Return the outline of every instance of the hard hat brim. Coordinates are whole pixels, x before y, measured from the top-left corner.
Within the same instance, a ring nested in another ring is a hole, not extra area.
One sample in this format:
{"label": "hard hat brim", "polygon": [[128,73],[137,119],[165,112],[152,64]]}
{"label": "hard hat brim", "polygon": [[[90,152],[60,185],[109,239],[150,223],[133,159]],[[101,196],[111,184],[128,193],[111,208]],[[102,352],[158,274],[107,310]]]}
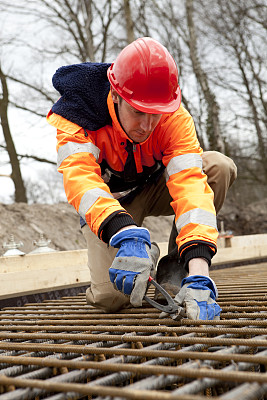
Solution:
{"label": "hard hat brim", "polygon": [[177,92],[177,98],[168,103],[159,103],[161,102],[153,103],[147,103],[135,100],[124,98],[124,97],[121,93],[120,95],[124,100],[134,108],[142,112],[152,114],[165,114],[172,113],[178,110],[180,106],[181,102],[181,92],[180,87],[178,87]]}

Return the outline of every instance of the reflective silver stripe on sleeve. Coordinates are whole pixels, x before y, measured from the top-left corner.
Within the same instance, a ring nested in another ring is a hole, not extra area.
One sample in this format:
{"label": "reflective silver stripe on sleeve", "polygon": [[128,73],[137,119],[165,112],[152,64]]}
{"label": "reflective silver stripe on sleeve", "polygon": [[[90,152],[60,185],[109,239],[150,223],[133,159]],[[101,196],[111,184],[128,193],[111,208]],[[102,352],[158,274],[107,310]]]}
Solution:
{"label": "reflective silver stripe on sleeve", "polygon": [[58,150],[57,163],[57,167],[60,167],[61,163],[68,157],[73,154],[80,153],[88,153],[92,154],[95,158],[97,161],[99,156],[100,151],[99,148],[92,143],[81,143],[69,142],[59,148]]}
{"label": "reflective silver stripe on sleeve", "polygon": [[178,219],[176,223],[176,225],[178,232],[179,233],[182,228],[190,223],[205,225],[209,226],[216,229],[217,231],[217,226],[216,217],[213,213],[200,209],[196,208],[196,209],[191,210],[181,215]]}
{"label": "reflective silver stripe on sleeve", "polygon": [[202,171],[202,158],[200,154],[192,153],[188,153],[190,154],[186,154],[178,156],[177,156],[171,159],[167,166],[166,171],[167,172],[165,176],[167,181],[171,175],[178,173],[186,169],[188,169],[196,167],[201,169]]}
{"label": "reflective silver stripe on sleeve", "polygon": [[85,215],[86,213],[93,204],[97,201],[99,197],[109,198],[113,198],[113,196],[107,192],[101,189],[97,188],[89,190],[82,196],[79,208],[79,214],[85,221]]}

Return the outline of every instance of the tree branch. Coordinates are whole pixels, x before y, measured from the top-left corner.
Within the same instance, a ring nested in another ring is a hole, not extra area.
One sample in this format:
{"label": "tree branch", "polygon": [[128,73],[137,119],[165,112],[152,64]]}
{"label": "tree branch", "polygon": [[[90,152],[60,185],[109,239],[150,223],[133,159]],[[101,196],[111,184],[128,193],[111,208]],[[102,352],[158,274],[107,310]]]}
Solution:
{"label": "tree branch", "polygon": [[[20,154],[17,153],[18,158],[23,159],[23,158],[32,159],[36,161],[50,164],[54,165],[58,165],[57,164],[55,161],[47,160],[49,159],[39,157],[34,155]],[[7,147],[3,145],[0,145],[0,149],[1,148],[7,151]]]}

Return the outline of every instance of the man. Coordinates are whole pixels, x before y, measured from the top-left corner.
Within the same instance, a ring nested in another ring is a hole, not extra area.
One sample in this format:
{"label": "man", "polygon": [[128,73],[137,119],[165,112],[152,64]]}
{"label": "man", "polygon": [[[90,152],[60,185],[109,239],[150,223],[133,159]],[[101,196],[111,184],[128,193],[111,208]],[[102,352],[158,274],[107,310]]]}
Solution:
{"label": "man", "polygon": [[236,168],[232,160],[216,152],[203,152],[198,142],[192,118],[182,105],[176,64],[166,48],[151,38],[139,38],[122,50],[113,64],[100,64],[86,63],[59,68],[53,78],[53,85],[62,95],[47,116],[48,122],[57,129],[58,170],[63,174],[65,190],[69,203],[73,205],[81,217],[82,230],[87,241],[91,283],[86,294],[87,302],[111,313],[129,305],[140,306],[146,291],[148,279],[155,268],[159,254],[157,244],[151,244],[149,232],[141,226],[145,216],[176,215],[171,237],[175,237],[176,245],[170,247],[170,257],[159,263],[158,279],[160,283],[174,284],[173,295],[178,292],[182,282],[182,288],[176,297],[177,302],[186,307],[188,318],[207,319],[219,318],[220,308],[216,303],[217,291],[215,283],[208,277],[212,257],[216,252],[217,229],[215,208],[219,212],[229,187],[235,179]]}

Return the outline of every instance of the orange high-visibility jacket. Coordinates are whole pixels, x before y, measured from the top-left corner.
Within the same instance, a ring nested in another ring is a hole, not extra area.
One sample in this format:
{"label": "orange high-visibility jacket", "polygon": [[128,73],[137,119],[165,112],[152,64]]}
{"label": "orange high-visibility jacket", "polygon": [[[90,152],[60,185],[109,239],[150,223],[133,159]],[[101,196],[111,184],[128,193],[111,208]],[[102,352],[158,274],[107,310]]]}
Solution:
{"label": "orange high-visibility jacket", "polygon": [[[144,184],[149,176],[155,174],[161,165],[165,169],[166,183],[173,201],[171,204],[175,214],[178,233],[177,242],[180,254],[185,250],[200,243],[208,246],[215,254],[217,236],[216,215],[213,200],[213,193],[207,182],[207,177],[202,170],[202,151],[197,138],[192,117],[182,106],[172,114],[163,114],[155,130],[145,142],[132,145],[136,170],[135,173],[136,181],[133,177],[127,178],[127,172],[124,168],[128,155],[126,148],[131,141],[119,124],[110,92],[107,99],[108,110],[112,120],[112,125],[107,125],[95,131],[88,130],[50,111],[47,117],[48,122],[57,129],[58,171],[63,174],[65,191],[68,200],[86,222],[94,233],[103,240],[102,233],[108,223],[119,216],[127,216],[127,212],[121,205],[119,201],[120,197],[136,189],[137,184]],[[129,215],[121,225],[130,225],[134,223]],[[123,226],[118,225],[118,229]]]}

